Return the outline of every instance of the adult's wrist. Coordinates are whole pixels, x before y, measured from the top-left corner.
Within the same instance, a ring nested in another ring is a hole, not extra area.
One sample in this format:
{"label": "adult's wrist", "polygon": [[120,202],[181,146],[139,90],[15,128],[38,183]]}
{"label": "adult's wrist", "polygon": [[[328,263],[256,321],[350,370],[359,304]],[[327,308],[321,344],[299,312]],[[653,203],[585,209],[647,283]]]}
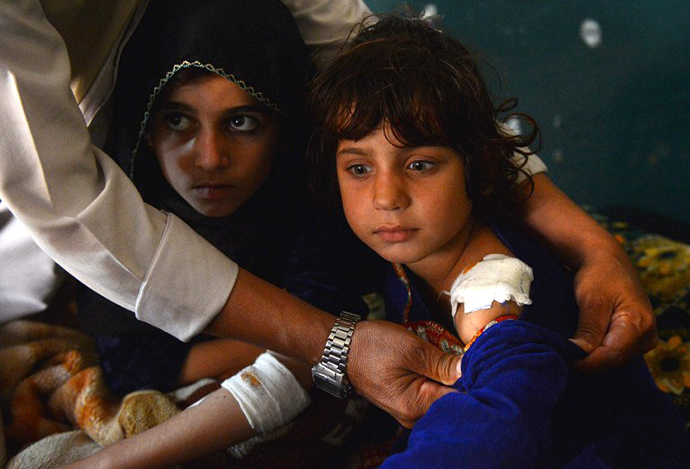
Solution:
{"label": "adult's wrist", "polygon": [[346,398],[350,393],[352,388],[347,375],[347,367],[351,343],[357,322],[360,320],[360,316],[349,312],[343,312],[336,320],[329,334],[320,360],[312,369],[312,377],[317,387],[339,398]]}
{"label": "adult's wrist", "polygon": [[205,330],[208,334],[250,342],[267,348],[287,356],[301,360],[313,365],[319,361],[329,334],[335,320],[333,316],[297,298],[286,291],[267,282],[240,268],[236,282],[222,310]]}
{"label": "adult's wrist", "polygon": [[607,231],[603,227],[599,227],[601,232],[592,234],[582,239],[578,245],[575,258],[576,264],[573,268],[580,268],[586,264],[590,264],[594,262],[610,262],[612,258],[616,259],[623,264],[629,264],[629,259],[624,249],[618,241]]}

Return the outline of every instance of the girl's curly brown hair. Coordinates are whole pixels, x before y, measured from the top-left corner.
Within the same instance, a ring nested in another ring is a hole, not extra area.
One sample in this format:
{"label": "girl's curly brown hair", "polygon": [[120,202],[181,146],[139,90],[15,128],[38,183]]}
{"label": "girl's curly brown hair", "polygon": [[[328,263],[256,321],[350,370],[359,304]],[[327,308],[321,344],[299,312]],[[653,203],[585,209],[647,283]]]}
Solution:
{"label": "girl's curly brown hair", "polygon": [[512,158],[514,154],[525,156],[534,153],[527,148],[540,135],[535,121],[527,115],[514,113],[510,115],[528,122],[533,130],[527,135],[514,135],[506,131],[498,118],[515,107],[517,101],[513,98],[495,106],[478,67],[478,59],[460,42],[437,29],[430,22],[421,19],[387,16],[370,26],[362,26],[352,42],[314,79],[307,105],[313,131],[308,152],[312,165],[312,188],[322,201],[325,194],[337,201],[337,182],[335,168],[335,155],[339,139],[360,140],[385,122],[394,136],[406,146],[442,145],[452,148],[464,157],[468,192],[474,203],[474,215],[484,219],[514,215],[531,193],[533,183],[528,174],[529,190],[518,189],[516,179],[526,158]]}

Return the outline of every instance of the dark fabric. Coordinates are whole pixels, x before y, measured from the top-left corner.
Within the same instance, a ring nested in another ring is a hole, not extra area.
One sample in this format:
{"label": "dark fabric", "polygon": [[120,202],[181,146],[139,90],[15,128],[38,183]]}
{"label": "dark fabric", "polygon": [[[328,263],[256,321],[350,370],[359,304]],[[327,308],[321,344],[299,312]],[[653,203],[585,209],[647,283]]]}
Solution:
{"label": "dark fabric", "polygon": [[[534,303],[525,309],[523,320],[504,322],[490,328],[475,341],[463,358],[463,377],[453,386],[460,392],[439,399],[413,429],[407,441],[403,438],[397,442],[397,454],[388,459],[384,467],[595,467],[690,467],[690,443],[679,414],[669,398],[657,389],[641,357],[603,375],[581,375],[567,365],[583,355],[569,340],[577,320],[572,288],[572,276],[548,253],[509,226],[494,226],[494,231],[514,254],[533,268],[534,278],[530,295]],[[397,278],[390,277],[389,298],[394,305],[393,314],[397,318],[408,297]],[[411,320],[431,319],[412,278],[414,302],[410,316]]]}
{"label": "dark fabric", "polygon": [[155,389],[164,392],[172,391],[179,388],[178,378],[185,360],[191,347],[196,341],[185,343],[161,331],[153,330],[145,334],[109,335],[96,336],[95,340],[97,349],[101,358],[101,367],[110,389],[117,395],[124,395],[132,391],[140,389]]}
{"label": "dark fabric", "polygon": [[524,321],[506,321],[488,329],[470,348],[463,358],[463,376],[454,387],[461,392],[440,398],[412,430],[406,450],[387,459],[383,467],[463,467],[469,464],[473,467],[515,467],[526,468],[557,467],[617,468],[690,467],[690,443],[675,408],[656,388],[639,360],[603,376],[585,377],[572,372],[568,365],[584,354],[569,341],[548,330]]}
{"label": "dark fabric", "polygon": [[[289,11],[277,0],[154,0],[147,9],[139,25],[123,50],[114,95],[113,114],[106,149],[127,172],[133,169],[133,180],[147,203],[178,216],[227,256],[249,271],[330,312],[339,313],[344,307],[361,311],[363,304],[355,299],[346,302],[344,289],[335,286],[342,282],[337,255],[342,249],[340,242],[348,230],[314,210],[306,194],[304,155],[304,120],[300,117],[305,83],[311,67],[305,46]],[[177,194],[164,178],[156,158],[140,140],[142,127],[156,103],[149,98],[160,94],[176,65],[197,62],[196,68],[212,69],[247,91],[279,116],[282,123],[281,146],[268,179],[259,191],[232,215],[220,219],[202,216]],[[149,387],[167,389],[175,381],[190,347],[136,319],[133,314],[87,290],[82,294],[79,307],[81,320],[86,330],[98,337],[100,360],[109,384],[119,395]],[[130,164],[135,153],[134,169]]]}

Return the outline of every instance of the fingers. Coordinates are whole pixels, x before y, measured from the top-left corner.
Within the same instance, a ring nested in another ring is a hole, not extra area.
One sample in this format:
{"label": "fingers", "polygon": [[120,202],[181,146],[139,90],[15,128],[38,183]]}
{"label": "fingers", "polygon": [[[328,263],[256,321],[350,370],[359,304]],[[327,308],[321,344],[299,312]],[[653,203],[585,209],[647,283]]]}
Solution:
{"label": "fingers", "polygon": [[578,328],[572,340],[577,345],[589,354],[593,353],[595,349],[601,345],[603,341],[609,326],[609,316],[605,314],[594,314],[586,315],[581,312],[580,318],[578,324]]}
{"label": "fingers", "polygon": [[393,415],[400,424],[406,428],[411,429],[416,423],[428,410],[435,401],[448,394],[458,392],[454,389],[429,380],[424,380],[416,391],[417,395],[415,399],[418,401],[418,411],[410,414],[405,414]]}
{"label": "fingers", "polygon": [[413,370],[423,376],[445,385],[452,385],[461,377],[461,371],[460,367],[461,357],[448,354],[436,347],[426,342],[421,341],[420,344],[424,351],[422,355],[424,359],[421,363],[421,368]]}
{"label": "fingers", "polygon": [[348,377],[358,393],[390,414],[404,426],[411,428],[428,409],[435,400],[454,390],[443,384],[452,384],[460,377],[459,358],[448,355],[400,326],[383,321],[360,321],[352,338],[352,346],[348,363]]}
{"label": "fingers", "polygon": [[581,372],[595,372],[604,371],[620,365],[634,356],[644,353],[655,346],[657,340],[655,318],[649,301],[643,289],[635,282],[627,280],[626,274],[624,270],[618,280],[610,277],[610,282],[598,285],[581,285],[578,297],[580,309],[580,318],[577,331],[572,341],[590,355],[575,365]]}
{"label": "fingers", "polygon": [[418,338],[418,345],[419,349],[416,354],[422,360],[411,362],[415,364],[412,371],[419,376],[402,390],[402,396],[412,405],[405,411],[392,414],[403,427],[412,428],[418,419],[424,415],[435,401],[449,393],[458,392],[449,386],[457,381],[461,375],[460,363],[461,357],[445,353],[438,348]]}
{"label": "fingers", "polygon": [[[633,357],[644,353],[654,348],[658,340],[656,332],[656,325],[652,314],[648,315],[642,311],[631,312],[627,311],[620,311],[613,314],[610,326],[600,345],[594,348],[589,356],[575,364],[576,368],[584,372],[595,372],[604,371],[620,365]],[[574,342],[580,345],[574,338]]]}
{"label": "fingers", "polygon": [[583,372],[605,371],[621,364],[633,357],[650,350],[656,345],[656,327],[654,315],[645,290],[635,270],[624,251],[617,246],[611,253],[601,249],[581,266],[575,277],[575,293],[580,312],[578,328],[572,340],[590,355],[574,365]]}

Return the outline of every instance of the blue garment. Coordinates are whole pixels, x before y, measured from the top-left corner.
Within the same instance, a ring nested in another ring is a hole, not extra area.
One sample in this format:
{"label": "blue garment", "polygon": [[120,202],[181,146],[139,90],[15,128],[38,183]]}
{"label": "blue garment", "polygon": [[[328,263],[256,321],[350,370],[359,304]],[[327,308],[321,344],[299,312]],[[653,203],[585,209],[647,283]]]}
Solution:
{"label": "blue garment", "polygon": [[[535,279],[530,293],[534,304],[524,309],[524,320],[502,322],[486,330],[467,351],[462,362],[463,377],[453,386],[460,392],[440,398],[412,430],[404,450],[388,458],[382,467],[514,467],[519,468],[542,467],[628,468],[633,467],[690,467],[690,440],[684,431],[682,419],[669,398],[658,390],[641,356],[608,373],[599,375],[582,375],[573,370],[570,364],[585,354],[568,340],[576,322],[571,275],[548,253],[507,226],[497,227],[493,229],[513,253],[533,268]],[[413,308],[409,320],[432,319],[418,292],[413,287]],[[389,283],[389,298],[398,305],[407,300],[399,286]]]}

